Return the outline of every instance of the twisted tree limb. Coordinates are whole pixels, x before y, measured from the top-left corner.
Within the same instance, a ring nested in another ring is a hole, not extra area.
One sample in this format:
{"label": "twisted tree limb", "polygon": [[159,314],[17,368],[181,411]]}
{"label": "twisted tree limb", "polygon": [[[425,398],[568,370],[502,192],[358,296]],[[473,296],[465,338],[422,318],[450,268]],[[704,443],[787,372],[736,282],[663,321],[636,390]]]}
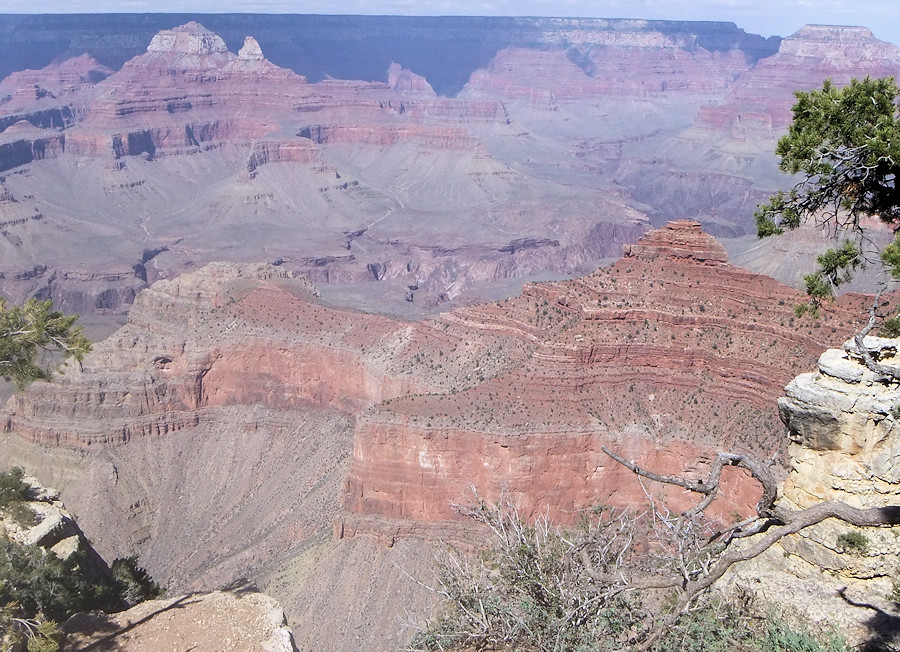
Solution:
{"label": "twisted tree limb", "polygon": [[[744,522],[756,524],[746,533],[763,535],[745,547],[726,549],[706,573],[699,574],[683,582],[682,577],[662,578],[639,578],[630,584],[633,588],[680,588],[682,592],[674,608],[634,649],[648,651],[664,632],[673,625],[679,616],[687,611],[695,600],[725,574],[734,564],[752,559],[760,555],[781,539],[832,517],[858,527],[876,527],[900,525],[900,505],[894,505],[864,509],[853,507],[841,501],[826,501],[798,511],[774,505],[776,486],[768,468],[746,456],[720,452],[712,463],[706,481],[693,481],[678,477],[654,473],[628,461],[604,447],[603,451],[614,460],[641,476],[661,483],[679,486],[704,496],[703,500],[685,513],[683,517],[696,516],[711,503],[719,489],[722,468],[727,464],[747,469],[763,487],[763,496],[757,506],[757,516]],[[726,547],[730,542],[735,536],[725,539]]]}

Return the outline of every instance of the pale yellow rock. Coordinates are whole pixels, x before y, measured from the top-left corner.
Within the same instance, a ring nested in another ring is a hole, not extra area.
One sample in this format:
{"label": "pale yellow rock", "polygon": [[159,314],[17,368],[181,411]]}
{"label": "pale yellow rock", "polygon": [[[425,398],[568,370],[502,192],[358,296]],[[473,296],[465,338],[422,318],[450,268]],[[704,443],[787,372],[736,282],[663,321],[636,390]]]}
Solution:
{"label": "pale yellow rock", "polygon": [[[881,380],[850,352],[852,341],[847,343],[844,350],[828,350],[821,356],[817,372],[800,375],[785,388],[786,396],[778,400],[779,412],[789,432],[792,469],[780,489],[778,502],[783,507],[801,509],[824,501],[837,500],[862,509],[900,504],[900,383]],[[838,626],[854,644],[868,641],[873,609],[889,612],[895,607],[888,597],[894,579],[900,580],[900,528],[857,528],[832,518],[782,540],[763,556],[747,564],[736,566],[726,580],[765,594],[777,607],[797,612],[814,622]],[[900,367],[900,341],[881,338],[865,338],[865,345],[884,365]],[[846,536],[857,537],[858,546]]]}

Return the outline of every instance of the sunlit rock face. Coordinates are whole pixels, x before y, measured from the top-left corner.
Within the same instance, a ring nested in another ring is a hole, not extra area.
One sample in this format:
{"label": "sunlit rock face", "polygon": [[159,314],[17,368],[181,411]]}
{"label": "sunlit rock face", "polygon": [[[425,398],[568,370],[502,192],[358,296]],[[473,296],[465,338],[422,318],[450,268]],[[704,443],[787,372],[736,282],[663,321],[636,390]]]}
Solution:
{"label": "sunlit rock face", "polygon": [[[856,347],[850,340],[841,348],[828,349],[820,356],[814,372],[802,373],[789,383],[777,406],[789,439],[790,470],[779,490],[778,507],[796,510],[833,500],[864,509],[900,504],[900,440],[898,424],[900,384],[874,374],[850,350]],[[900,642],[895,628],[884,626],[884,617],[897,608],[892,595],[900,562],[897,528],[858,528],[834,519],[829,519],[782,539],[758,558],[733,566],[719,587],[733,593],[734,585],[753,592],[765,607],[840,632],[850,644],[890,650]],[[882,365],[900,369],[899,340],[866,336],[865,345]]]}
{"label": "sunlit rock face", "polygon": [[[817,371],[800,375],[785,388],[786,396],[778,400],[779,412],[790,433],[791,441],[789,449],[792,469],[783,487],[783,501],[801,509],[825,500],[839,500],[861,509],[900,504],[900,384],[882,379],[846,350],[851,347],[849,341],[844,349],[828,349],[819,359]],[[822,568],[848,576],[866,578],[892,576],[899,562],[896,534],[891,529],[867,528],[861,530],[867,540],[865,550],[849,548],[843,535],[855,529],[833,520],[804,531],[784,544],[785,548]],[[900,360],[897,356],[900,340],[866,337],[864,343],[884,365],[900,369]]]}
{"label": "sunlit rock face", "polygon": [[[720,449],[784,458],[786,447],[774,405],[783,385],[820,355],[824,341],[836,344],[859,325],[860,297],[842,297],[819,321],[793,318],[800,292],[726,263],[719,245],[694,222],[676,222],[641,239],[615,264],[571,281],[531,283],[510,299],[462,308],[417,322],[330,306],[311,282],[281,264],[213,264],[171,280],[160,280],[137,296],[127,324],[51,383],[39,382],[13,397],[0,414],[0,462],[31,468],[58,487],[101,553],[110,558],[140,551],[142,564],[175,591],[207,590],[250,575],[281,601],[310,649],[354,649],[353,641],[329,638],[339,615],[393,622],[392,603],[377,599],[385,585],[423,605],[392,560],[400,556],[426,580],[434,540],[473,541],[451,503],[464,500],[472,483],[489,500],[505,490],[527,516],[546,511],[557,522],[573,522],[582,508],[598,503],[644,507],[647,495],[631,473],[602,454],[603,445],[662,473],[704,474],[704,461]],[[726,474],[727,500],[718,501],[711,513],[724,519],[751,510],[760,492],[743,473]],[[385,625],[366,636],[376,650],[398,635]],[[687,505],[683,491],[668,493],[672,508]],[[362,607],[368,596],[383,607],[374,615]]]}

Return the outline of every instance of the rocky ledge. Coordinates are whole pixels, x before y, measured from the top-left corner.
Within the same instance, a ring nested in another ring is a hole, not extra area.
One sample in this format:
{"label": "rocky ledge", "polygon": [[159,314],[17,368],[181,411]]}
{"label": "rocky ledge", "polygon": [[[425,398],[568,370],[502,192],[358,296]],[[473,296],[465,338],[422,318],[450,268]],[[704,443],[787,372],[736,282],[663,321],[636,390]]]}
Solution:
{"label": "rocky ledge", "polygon": [[144,602],[126,611],[115,614],[78,614],[65,624],[67,650],[130,650],[134,652],[152,652],[165,649],[182,649],[200,652],[215,652],[257,650],[264,652],[296,652],[296,648],[282,608],[274,599],[256,591],[254,587],[241,587],[234,590],[197,594]]}
{"label": "rocky ledge", "polygon": [[44,487],[33,476],[23,476],[23,482],[31,487],[28,500],[24,504],[35,516],[33,525],[23,525],[4,513],[0,513],[0,537],[4,536],[21,545],[35,545],[51,552],[61,559],[67,559],[77,552],[84,551],[88,563],[103,563],[93,550],[69,512],[60,500],[60,495],[57,490]]}
{"label": "rocky ledge", "polygon": [[[820,356],[816,372],[802,374],[788,384],[777,406],[790,436],[789,453],[792,467],[778,497],[780,506],[797,510],[835,499],[856,507],[869,508],[900,504],[900,383],[883,381],[849,352],[852,342],[846,342],[843,349],[829,349]],[[891,596],[900,566],[899,528],[857,528],[832,518],[784,539],[755,560],[733,568],[729,581],[760,596],[764,604],[777,607],[784,618],[798,617],[840,631],[850,644],[865,649],[897,649],[900,637],[896,624],[896,600]],[[865,344],[882,365],[900,368],[900,340],[866,337]]]}
{"label": "rocky ledge", "polygon": [[[851,342],[846,342],[844,350],[828,349],[819,359],[817,371],[800,375],[785,387],[786,395],[778,401],[780,415],[790,432],[792,469],[783,489],[783,500],[793,507],[804,508],[824,500],[840,500],[857,507],[866,508],[900,504],[900,383],[884,381],[850,353]],[[897,529],[869,528],[855,538],[859,542],[848,556],[848,532],[855,529],[836,521],[827,521],[784,544],[787,550],[826,570],[852,577],[873,578],[890,576],[898,569]],[[866,337],[865,344],[884,365],[900,369],[900,340]]]}

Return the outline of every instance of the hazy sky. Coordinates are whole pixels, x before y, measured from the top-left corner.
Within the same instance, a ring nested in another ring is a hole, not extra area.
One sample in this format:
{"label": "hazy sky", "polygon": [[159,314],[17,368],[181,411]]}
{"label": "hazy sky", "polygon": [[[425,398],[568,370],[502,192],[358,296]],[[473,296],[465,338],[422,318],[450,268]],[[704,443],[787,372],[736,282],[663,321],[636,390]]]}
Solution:
{"label": "hazy sky", "polygon": [[35,13],[36,7],[43,13],[149,12],[234,12],[358,14],[445,15],[515,15],[655,18],[677,20],[718,20],[734,22],[746,31],[766,35],[788,36],[805,24],[863,25],[872,28],[876,37],[900,44],[900,9],[897,0],[576,0],[297,0],[41,0],[0,0],[0,13]]}

